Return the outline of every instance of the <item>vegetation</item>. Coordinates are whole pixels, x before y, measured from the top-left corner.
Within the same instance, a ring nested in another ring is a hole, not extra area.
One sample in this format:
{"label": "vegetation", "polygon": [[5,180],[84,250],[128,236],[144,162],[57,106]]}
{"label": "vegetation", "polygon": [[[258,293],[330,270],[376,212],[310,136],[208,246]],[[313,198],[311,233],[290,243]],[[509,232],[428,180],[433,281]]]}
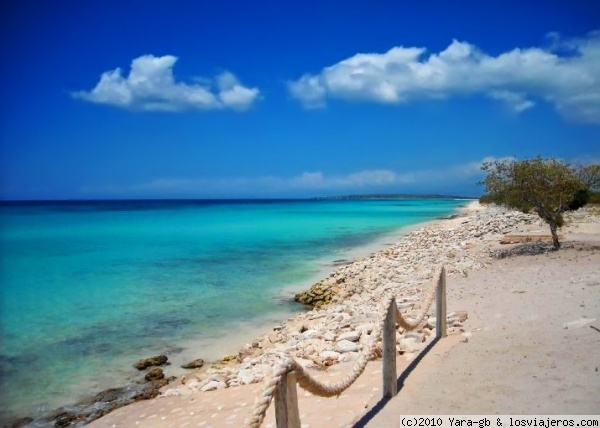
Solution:
{"label": "vegetation", "polygon": [[583,184],[587,190],[592,191],[596,191],[600,190],[600,164],[593,164],[577,168],[576,171],[577,176]]}
{"label": "vegetation", "polygon": [[590,204],[600,205],[600,191],[588,191],[588,199],[587,203]]}
{"label": "vegetation", "polygon": [[594,179],[584,182],[583,177],[599,177],[593,174],[599,169],[586,167],[577,169],[559,160],[537,157],[532,159],[520,161],[508,160],[485,163],[481,168],[488,174],[482,183],[486,187],[487,194],[482,201],[502,204],[526,212],[533,210],[549,225],[552,236],[554,249],[560,249],[560,244],[557,229],[564,224],[563,212],[585,205],[589,198],[591,186],[595,185]]}

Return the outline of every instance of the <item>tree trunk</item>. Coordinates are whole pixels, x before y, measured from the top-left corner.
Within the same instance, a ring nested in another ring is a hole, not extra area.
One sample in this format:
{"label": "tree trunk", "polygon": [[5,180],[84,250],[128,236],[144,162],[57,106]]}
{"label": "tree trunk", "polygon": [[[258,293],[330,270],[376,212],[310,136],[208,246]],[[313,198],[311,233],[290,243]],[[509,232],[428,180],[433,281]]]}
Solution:
{"label": "tree trunk", "polygon": [[555,222],[551,222],[549,223],[552,236],[553,244],[555,250],[559,250],[560,248],[560,244],[557,232],[557,225]]}

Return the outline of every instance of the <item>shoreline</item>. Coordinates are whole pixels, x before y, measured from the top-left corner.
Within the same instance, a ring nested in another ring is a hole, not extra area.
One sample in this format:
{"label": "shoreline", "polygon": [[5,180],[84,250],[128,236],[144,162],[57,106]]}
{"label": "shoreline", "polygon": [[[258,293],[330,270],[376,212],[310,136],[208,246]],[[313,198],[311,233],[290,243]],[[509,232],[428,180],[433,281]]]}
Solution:
{"label": "shoreline", "polygon": [[[359,272],[358,279],[375,285],[349,291],[348,287],[354,287],[351,280],[346,279],[341,291],[330,305],[293,316],[243,347],[236,356],[178,379],[164,388],[160,399],[189,399],[207,391],[234,391],[236,386],[255,384],[267,377],[277,358],[273,354],[282,351],[292,356],[307,368],[324,369],[332,365],[352,363],[358,354],[364,338],[369,335],[373,316],[378,311],[371,298],[374,293],[380,296],[381,290],[393,289],[402,294],[401,307],[408,316],[418,310],[422,284],[427,281],[433,261],[447,263],[449,275],[467,278],[470,271],[479,270],[490,264],[490,253],[500,248],[499,239],[502,233],[547,228],[538,217],[491,207],[480,209],[476,201],[468,204],[460,215],[449,219],[436,220],[417,225],[413,231],[403,236],[401,242],[379,252],[337,268],[328,278],[351,277]],[[399,336],[398,344],[407,355],[419,351],[431,333],[431,322],[420,330],[418,339]],[[338,349],[340,335],[352,336],[349,350]],[[128,406],[115,413],[115,418],[135,411],[133,406]],[[105,421],[99,420],[95,426],[103,426],[111,420],[110,415]],[[370,268],[376,268],[374,272],[363,273]],[[417,269],[425,264],[427,269]]]}
{"label": "shoreline", "polygon": [[[233,326],[224,327],[219,332],[215,332],[210,339],[193,339],[183,342],[178,342],[177,346],[184,349],[177,353],[169,355],[170,369],[168,375],[179,378],[190,374],[190,370],[179,367],[197,358],[203,359],[206,364],[203,371],[215,364],[218,366],[224,359],[240,352],[257,338],[288,320],[309,312],[314,308],[298,303],[299,307],[298,311],[280,311],[257,317],[249,321],[241,321]],[[317,267],[314,274],[309,278],[293,284],[285,285],[269,292],[265,297],[288,302],[293,300],[294,294],[308,290],[314,284],[331,275],[341,267],[351,264],[385,250],[394,245],[414,231],[426,227],[434,227],[437,223],[464,216],[479,209],[479,202],[475,199],[464,199],[465,204],[456,208],[455,212],[446,217],[437,218],[405,226],[398,227],[369,243],[364,245],[346,250],[343,259],[343,264],[336,264],[340,259],[332,261],[319,260],[315,262]],[[230,336],[232,331],[236,333],[231,337],[225,337],[225,332]],[[204,349],[200,353],[194,349]]]}
{"label": "shoreline", "polygon": [[454,213],[446,217],[441,217],[420,222],[414,224],[401,226],[396,228],[376,239],[368,244],[346,250],[343,258],[338,259],[331,262],[322,260],[316,262],[319,266],[315,273],[309,279],[293,284],[284,286],[274,291],[274,296],[288,299],[296,293],[308,290],[313,284],[318,282],[329,276],[341,267],[345,266],[385,250],[397,244],[408,235],[414,231],[421,228],[433,226],[437,223],[446,221],[450,219],[466,215],[471,212],[476,211],[479,204],[476,199],[465,199],[465,204],[456,208]]}
{"label": "shoreline", "polygon": [[[259,336],[292,318],[305,314],[309,309],[298,304],[298,310],[290,311],[285,309],[246,321],[241,321],[215,332],[208,337],[204,337],[200,339],[192,338],[186,341],[179,341],[169,346],[167,352],[169,359],[169,364],[164,370],[165,376],[176,377],[176,382],[192,372],[188,369],[184,369],[179,366],[200,357],[206,361],[205,367],[200,371],[210,369],[214,364],[218,366],[224,357],[241,352]],[[443,217],[406,226],[397,227],[365,245],[348,249],[343,251],[344,265],[349,264],[378,252],[383,251],[403,238],[413,230],[432,222],[443,221]],[[309,278],[300,282],[267,292],[265,298],[292,302],[294,292],[308,289],[314,282],[326,277],[338,269],[337,259],[333,256],[324,261],[315,263],[315,273]],[[111,376],[124,382],[113,382],[112,385],[136,385],[140,378],[140,374],[131,368],[131,363]],[[51,407],[36,416],[36,421],[53,412],[58,408]],[[77,403],[87,401],[91,396],[81,395]],[[453,209],[453,213],[459,213],[463,206]],[[94,387],[96,381],[92,380],[86,387]],[[76,403],[62,407],[76,407]],[[464,199],[465,204],[473,201]],[[100,394],[107,390],[99,390]],[[144,373],[140,373],[142,380]],[[151,355],[141,355],[146,357]]]}
{"label": "shoreline", "polygon": [[[181,365],[198,358],[202,358],[206,363],[202,370],[206,370],[216,364],[218,366],[225,359],[240,352],[259,337],[286,321],[310,312],[313,308],[299,303],[299,310],[291,312],[287,311],[276,312],[261,317],[257,317],[248,322],[240,322],[233,326],[224,327],[221,332],[229,334],[234,331],[234,337],[227,337],[215,333],[215,337],[209,339],[191,340],[176,344],[184,350],[168,357],[172,368],[177,367],[174,371],[170,370],[169,375],[179,378],[190,374],[190,369],[179,368]],[[294,294],[308,290],[314,284],[330,276],[341,267],[366,259],[395,245],[415,230],[426,227],[434,227],[437,223],[464,216],[479,209],[479,204],[477,200],[464,199],[465,204],[456,208],[455,212],[446,217],[438,218],[396,228],[371,242],[365,245],[348,249],[345,253],[343,258],[332,261],[316,261],[317,267],[314,274],[309,278],[293,284],[285,285],[280,288],[271,291],[266,297],[289,302],[293,300]],[[199,353],[194,349],[209,349]],[[336,265],[336,261],[344,262]]]}

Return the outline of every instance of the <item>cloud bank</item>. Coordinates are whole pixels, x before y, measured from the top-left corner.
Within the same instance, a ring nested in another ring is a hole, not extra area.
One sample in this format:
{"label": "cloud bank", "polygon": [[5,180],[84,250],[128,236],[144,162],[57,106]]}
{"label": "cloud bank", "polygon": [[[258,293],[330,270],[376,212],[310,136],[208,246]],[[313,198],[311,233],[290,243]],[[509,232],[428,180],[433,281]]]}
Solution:
{"label": "cloud bank", "polygon": [[143,196],[156,195],[167,197],[197,197],[216,194],[254,195],[289,194],[312,192],[350,192],[373,191],[401,192],[407,189],[407,186],[444,184],[468,181],[474,183],[483,174],[480,168],[483,162],[501,160],[492,156],[479,160],[450,166],[445,169],[410,171],[401,173],[386,169],[365,170],[341,175],[329,175],[320,171],[304,172],[298,175],[289,177],[274,176],[252,177],[200,178],[163,178],[128,186],[90,186],[80,189],[84,194],[109,194],[122,196],[129,195]]}
{"label": "cloud bank", "polygon": [[149,111],[167,111],[229,109],[241,111],[248,109],[259,97],[259,89],[242,86],[235,75],[229,72],[219,74],[214,81],[203,79],[203,84],[197,83],[191,84],[176,81],[173,72],[173,68],[178,58],[170,55],[159,57],[151,55],[144,55],[133,60],[129,74],[124,78],[121,68],[117,68],[111,71],[104,72],[96,86],[91,91],[80,91],[72,93],[73,97],[100,104],[106,104],[118,107]]}
{"label": "cloud bank", "polygon": [[376,102],[390,104],[404,103],[419,99],[434,99],[481,94],[502,102],[517,113],[530,109],[540,100],[553,104],[557,111],[569,120],[592,123],[600,123],[600,31],[595,31],[584,38],[563,40],[555,33],[549,34],[550,45],[546,48],[517,48],[495,56],[489,55],[470,43],[455,40],[443,51],[426,55],[426,49],[421,47],[395,47],[384,53],[360,53],[326,68],[315,74],[305,74],[299,79],[288,83],[289,92],[308,108],[324,107],[328,98]]}

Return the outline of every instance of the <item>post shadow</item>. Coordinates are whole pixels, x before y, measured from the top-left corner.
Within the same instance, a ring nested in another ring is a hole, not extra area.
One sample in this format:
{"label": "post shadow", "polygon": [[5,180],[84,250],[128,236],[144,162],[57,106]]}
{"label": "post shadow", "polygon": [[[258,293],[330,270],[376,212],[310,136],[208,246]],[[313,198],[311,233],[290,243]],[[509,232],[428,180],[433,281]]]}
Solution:
{"label": "post shadow", "polygon": [[[420,352],[416,358],[412,360],[405,370],[403,370],[397,380],[397,389],[399,395],[406,380],[419,363],[430,351],[440,339],[436,337]],[[376,416],[392,398],[386,397],[382,397],[378,402],[353,425],[353,428],[362,428]]]}

